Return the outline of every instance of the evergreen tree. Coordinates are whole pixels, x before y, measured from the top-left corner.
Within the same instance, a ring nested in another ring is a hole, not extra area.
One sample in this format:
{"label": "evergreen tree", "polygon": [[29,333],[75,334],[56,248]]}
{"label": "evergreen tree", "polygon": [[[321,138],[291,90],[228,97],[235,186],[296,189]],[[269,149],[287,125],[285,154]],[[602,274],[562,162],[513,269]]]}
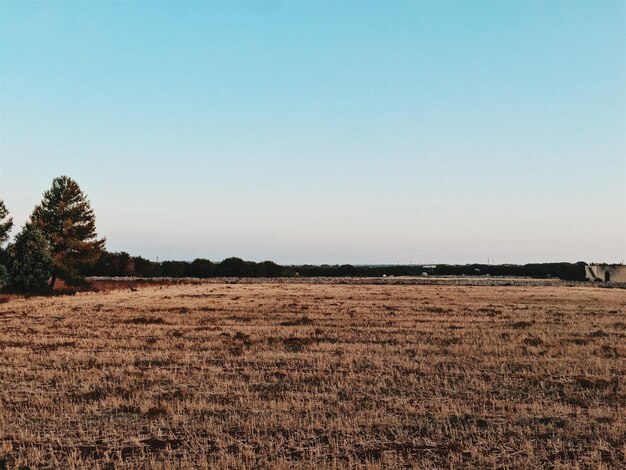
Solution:
{"label": "evergreen tree", "polygon": [[48,242],[55,265],[50,286],[53,287],[57,277],[70,281],[80,279],[79,275],[80,269],[90,266],[97,261],[104,247],[105,239],[98,239],[95,224],[95,215],[88,200],[75,180],[65,176],[54,178],[51,189],[43,193],[43,200],[34,210],[31,216],[31,222],[37,225]]}
{"label": "evergreen tree", "polygon": [[3,247],[4,243],[9,239],[9,232],[11,231],[13,224],[12,218],[9,216],[9,212],[6,208],[4,201],[0,200],[0,288],[8,285],[8,271],[6,267],[8,264],[8,254]]}
{"label": "evergreen tree", "polygon": [[16,236],[14,244],[10,246],[9,250],[10,254],[9,271],[9,285],[11,289],[23,292],[40,292],[48,288],[48,281],[53,271],[54,263],[50,252],[49,245],[38,227],[32,224],[26,224],[20,233]]}
{"label": "evergreen tree", "polygon": [[9,284],[9,277],[8,271],[4,264],[0,264],[0,289],[4,288],[5,287]]}
{"label": "evergreen tree", "polygon": [[9,217],[9,211],[7,210],[3,200],[0,200],[0,246],[6,242],[9,237],[9,233],[13,225],[12,217]]}

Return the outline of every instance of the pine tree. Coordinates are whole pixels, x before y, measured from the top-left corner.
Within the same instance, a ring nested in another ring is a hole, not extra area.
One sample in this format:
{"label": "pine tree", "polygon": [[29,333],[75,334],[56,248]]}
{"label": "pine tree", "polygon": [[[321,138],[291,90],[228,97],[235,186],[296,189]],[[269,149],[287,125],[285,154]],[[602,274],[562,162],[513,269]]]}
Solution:
{"label": "pine tree", "polygon": [[4,244],[9,238],[9,233],[13,225],[12,217],[9,217],[9,211],[7,210],[3,200],[0,200],[0,245]]}
{"label": "pine tree", "polygon": [[48,288],[48,281],[53,271],[54,265],[54,261],[50,253],[49,245],[38,227],[32,224],[26,224],[20,233],[16,236],[14,244],[9,247],[10,256],[9,269],[9,285],[11,289],[22,292],[40,292]]}
{"label": "pine tree", "polygon": [[7,251],[3,247],[4,243],[9,239],[9,234],[13,225],[12,217],[9,217],[9,212],[6,208],[4,201],[0,200],[0,287],[5,287],[8,283],[8,272],[7,267],[9,259]]}
{"label": "pine tree", "polygon": [[87,267],[96,262],[104,248],[105,239],[98,239],[95,224],[95,215],[88,200],[75,180],[65,176],[54,178],[51,189],[43,193],[43,200],[34,210],[31,216],[31,222],[39,227],[44,237],[48,241],[55,264],[51,282],[52,288],[58,276],[67,281],[79,279],[79,272],[81,268]]}

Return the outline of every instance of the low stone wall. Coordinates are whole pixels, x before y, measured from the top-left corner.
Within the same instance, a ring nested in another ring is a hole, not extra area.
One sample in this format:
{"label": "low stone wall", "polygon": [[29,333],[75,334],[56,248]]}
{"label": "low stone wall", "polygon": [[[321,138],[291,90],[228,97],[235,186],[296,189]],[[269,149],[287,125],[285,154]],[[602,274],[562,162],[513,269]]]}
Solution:
{"label": "low stone wall", "polygon": [[88,278],[94,287],[105,290],[109,289],[135,287],[155,285],[184,284],[212,284],[235,283],[248,284],[321,284],[368,285],[451,285],[474,286],[564,286],[585,285],[579,282],[556,279],[538,279],[519,277],[489,277],[485,276],[459,277],[450,276],[432,277],[390,276],[386,277],[279,277],[275,278],[227,277],[205,278],[207,279],[190,278],[154,277],[150,278],[132,277],[92,277]]}

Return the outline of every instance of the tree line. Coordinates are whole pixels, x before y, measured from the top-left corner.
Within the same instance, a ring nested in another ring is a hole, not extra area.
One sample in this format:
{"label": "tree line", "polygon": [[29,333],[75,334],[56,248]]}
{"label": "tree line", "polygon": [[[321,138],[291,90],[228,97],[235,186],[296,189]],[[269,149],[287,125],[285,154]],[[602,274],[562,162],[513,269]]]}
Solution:
{"label": "tree line", "polygon": [[99,260],[85,273],[89,276],[97,276],[116,277],[120,276],[143,277],[191,277],[198,278],[221,277],[277,277],[289,275],[285,267],[270,261],[257,262],[247,261],[237,257],[231,257],[219,262],[213,262],[207,259],[198,258],[190,262],[186,261],[170,261],[154,262],[139,256],[132,256],[125,252],[114,253],[104,252]]}
{"label": "tree line", "polygon": [[168,261],[156,262],[123,252],[113,253],[105,250],[105,238],[100,238],[96,232],[95,215],[89,201],[75,180],[61,175],[53,180],[51,188],[43,193],[43,197],[13,241],[7,244],[13,221],[4,203],[0,199],[0,286],[9,291],[42,293],[53,289],[58,278],[71,286],[88,286],[87,276],[187,277],[204,278],[214,277],[353,276],[359,277],[441,275],[473,276],[478,275],[503,276],[555,277],[567,280],[585,280],[585,262],[571,263],[543,263],[520,265],[490,265],[486,264],[426,266],[416,265],[374,265],[370,266],[338,265],[280,265],[271,261],[253,262],[231,257],[219,262],[199,258],[192,261]]}
{"label": "tree line", "polygon": [[539,278],[559,278],[565,280],[580,281],[585,280],[585,262],[571,263],[540,263],[520,265],[511,264],[495,265],[481,264],[449,265],[445,264],[435,266],[423,265],[281,265],[271,261],[255,262],[233,257],[217,262],[199,258],[192,261],[172,261],[154,262],[138,256],[132,256],[124,252],[115,253],[105,252],[98,261],[86,274],[90,276],[184,277],[204,278],[219,277],[378,277],[387,276],[421,276],[425,274],[432,276],[519,276]]}

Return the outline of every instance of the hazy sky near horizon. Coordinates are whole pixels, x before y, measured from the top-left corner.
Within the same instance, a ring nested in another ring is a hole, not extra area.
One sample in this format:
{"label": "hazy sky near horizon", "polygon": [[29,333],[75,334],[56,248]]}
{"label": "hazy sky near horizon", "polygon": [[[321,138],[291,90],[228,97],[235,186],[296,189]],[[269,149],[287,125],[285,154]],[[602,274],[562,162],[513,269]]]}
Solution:
{"label": "hazy sky near horizon", "polygon": [[108,249],[162,259],[224,258],[230,256],[287,263],[429,263],[573,261],[620,261],[626,258],[626,1],[511,2],[146,2],[28,2],[1,0],[0,5],[0,196],[21,226],[54,177],[65,173],[78,181],[96,210],[98,231],[108,238]]}

